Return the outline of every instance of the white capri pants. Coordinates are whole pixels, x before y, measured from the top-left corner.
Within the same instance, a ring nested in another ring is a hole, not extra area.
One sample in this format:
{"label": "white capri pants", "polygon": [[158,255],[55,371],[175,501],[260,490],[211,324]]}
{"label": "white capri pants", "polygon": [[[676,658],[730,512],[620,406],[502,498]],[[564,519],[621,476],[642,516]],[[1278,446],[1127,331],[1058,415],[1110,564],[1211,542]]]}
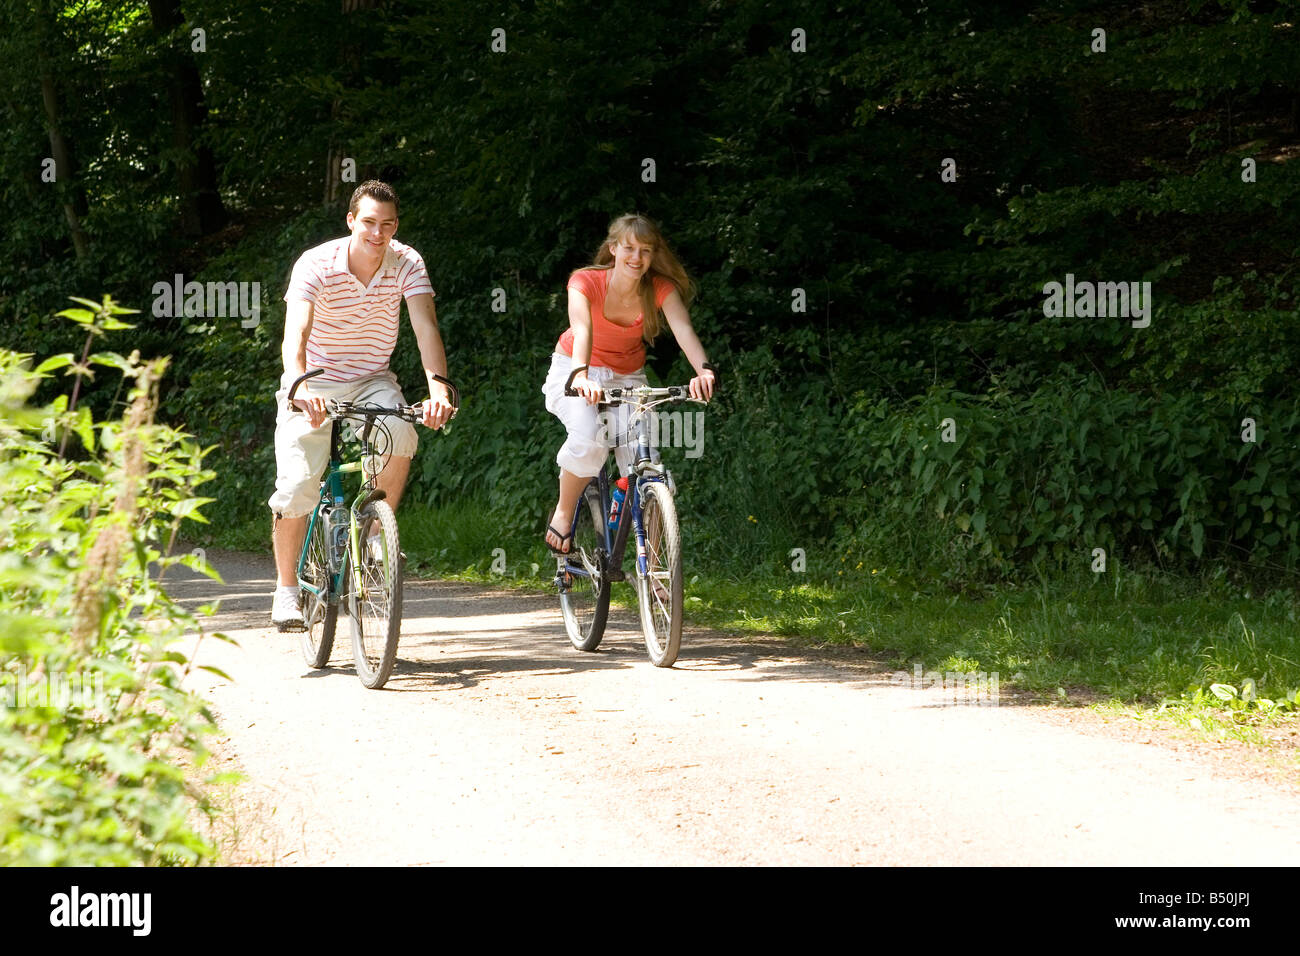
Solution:
{"label": "white capri pants", "polygon": [[[558,417],[568,431],[568,437],[557,453],[556,462],[561,468],[579,477],[594,477],[602,469],[610,448],[614,448],[620,475],[629,474],[633,449],[622,441],[631,409],[624,404],[601,413],[580,396],[564,396],[564,386],[573,366],[573,358],[558,351],[553,354],[550,369],[542,389],[547,410]],[[607,367],[592,365],[586,372],[588,379],[600,387],[631,387],[649,384],[643,370],[626,374],[617,372]],[[657,453],[652,450],[652,458],[658,462]]]}
{"label": "white capri pants", "polygon": [[[288,391],[296,375],[285,372],[276,393],[277,415],[275,442],[277,468],[276,487],[268,503],[275,515],[286,518],[297,518],[312,513],[320,499],[320,481],[329,461],[329,441],[331,421],[327,420],[313,430],[306,414],[296,410],[290,412],[285,405]],[[390,406],[407,404],[394,374],[389,370],[356,380],[344,382],[325,382],[316,377],[299,386],[300,393],[304,386],[315,396],[342,401],[364,402]],[[416,451],[418,440],[414,425],[399,418],[385,417],[377,420],[386,425],[393,439],[393,448],[383,448],[383,436],[376,430],[372,435],[376,452],[410,458]]]}

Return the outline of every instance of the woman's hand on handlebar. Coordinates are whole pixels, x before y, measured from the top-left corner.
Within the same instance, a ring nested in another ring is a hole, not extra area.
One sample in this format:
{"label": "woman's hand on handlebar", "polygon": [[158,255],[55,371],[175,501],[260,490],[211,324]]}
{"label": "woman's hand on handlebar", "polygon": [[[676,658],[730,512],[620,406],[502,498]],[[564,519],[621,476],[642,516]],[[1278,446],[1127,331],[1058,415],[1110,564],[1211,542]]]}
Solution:
{"label": "woman's hand on handlebar", "polygon": [[571,385],[572,389],[580,393],[585,399],[588,405],[597,405],[602,399],[603,393],[601,387],[593,383],[588,379],[585,371],[580,371],[573,377]]}
{"label": "woman's hand on handlebar", "polygon": [[715,386],[716,378],[714,371],[707,367],[703,373],[692,378],[688,387],[688,391],[691,398],[703,401],[707,401],[712,398]]}

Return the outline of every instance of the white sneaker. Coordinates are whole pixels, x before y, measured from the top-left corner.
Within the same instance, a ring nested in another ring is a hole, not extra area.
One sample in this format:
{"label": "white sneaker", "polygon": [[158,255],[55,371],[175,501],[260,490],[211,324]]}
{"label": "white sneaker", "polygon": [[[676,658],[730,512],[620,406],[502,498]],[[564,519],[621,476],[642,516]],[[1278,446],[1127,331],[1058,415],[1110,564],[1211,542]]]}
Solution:
{"label": "white sneaker", "polygon": [[306,629],[304,618],[299,606],[299,592],[295,588],[277,588],[274,595],[272,612],[271,617],[272,623],[279,631],[300,631]]}

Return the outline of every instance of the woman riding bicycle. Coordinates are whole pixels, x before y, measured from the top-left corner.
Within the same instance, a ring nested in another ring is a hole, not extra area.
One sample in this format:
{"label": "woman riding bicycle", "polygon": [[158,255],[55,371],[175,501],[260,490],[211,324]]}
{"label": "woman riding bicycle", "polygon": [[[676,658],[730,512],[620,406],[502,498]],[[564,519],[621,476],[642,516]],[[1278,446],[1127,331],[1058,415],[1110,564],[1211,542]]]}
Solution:
{"label": "woman riding bicycle", "polygon": [[[693,296],[693,283],[664,239],[656,224],[644,216],[629,214],[613,220],[591,266],[574,271],[567,282],[570,329],[560,336],[543,389],[547,409],[562,421],[569,435],[555,457],[560,469],[559,498],[546,532],[546,544],[555,553],[568,553],[572,543],[573,515],[584,487],[603,468],[610,444],[595,409],[604,388],[648,385],[644,372],[646,345],[652,343],[666,321],[697,375],[689,382],[689,395],[707,401],[714,390],[714,372],[703,367],[709,360],[692,326],[687,307]],[[565,383],[573,373],[572,387],[581,397],[564,396]]]}

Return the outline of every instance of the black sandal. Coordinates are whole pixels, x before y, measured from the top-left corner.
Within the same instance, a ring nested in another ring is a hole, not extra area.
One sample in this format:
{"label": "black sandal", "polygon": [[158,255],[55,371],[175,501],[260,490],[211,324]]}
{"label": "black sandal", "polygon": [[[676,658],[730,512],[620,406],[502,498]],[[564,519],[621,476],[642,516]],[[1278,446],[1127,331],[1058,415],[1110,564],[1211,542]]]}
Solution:
{"label": "black sandal", "polygon": [[[573,533],[562,534],[556,529],[548,523],[547,530],[559,539],[561,546],[567,541],[571,542],[573,538]],[[548,542],[546,542],[548,548],[552,554],[559,556],[568,555],[571,551],[571,546],[561,550],[554,547]]]}

